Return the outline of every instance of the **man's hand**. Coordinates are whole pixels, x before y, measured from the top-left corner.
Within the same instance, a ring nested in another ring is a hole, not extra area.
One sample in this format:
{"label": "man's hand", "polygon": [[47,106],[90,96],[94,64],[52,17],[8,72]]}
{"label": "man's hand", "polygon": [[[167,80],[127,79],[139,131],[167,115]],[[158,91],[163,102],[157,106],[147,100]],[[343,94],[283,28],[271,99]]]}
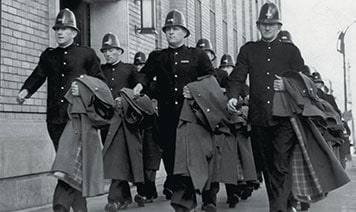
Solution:
{"label": "man's hand", "polygon": [[189,99],[193,99],[193,97],[188,87],[186,86],[184,86],[183,89],[183,94],[184,98]]}
{"label": "man's hand", "polygon": [[29,93],[27,89],[24,89],[19,92],[16,100],[20,105],[24,103],[26,99],[26,97],[28,94]]}
{"label": "man's hand", "polygon": [[278,79],[275,79],[273,84],[274,88],[274,91],[283,91],[285,90],[285,86],[284,83],[283,78],[277,75],[274,76]]}
{"label": "man's hand", "polygon": [[80,95],[79,91],[79,87],[76,81],[73,81],[71,85],[71,94],[74,96],[79,96]]}
{"label": "man's hand", "polygon": [[228,111],[231,112],[235,113],[239,111],[236,109],[236,108],[238,101],[236,98],[232,98],[228,100],[227,105]]}
{"label": "man's hand", "polygon": [[143,88],[142,84],[141,83],[137,83],[135,87],[133,89],[134,96],[139,96]]}
{"label": "man's hand", "polygon": [[121,98],[122,97],[119,97],[115,98],[115,107],[117,108],[121,108],[122,107]]}

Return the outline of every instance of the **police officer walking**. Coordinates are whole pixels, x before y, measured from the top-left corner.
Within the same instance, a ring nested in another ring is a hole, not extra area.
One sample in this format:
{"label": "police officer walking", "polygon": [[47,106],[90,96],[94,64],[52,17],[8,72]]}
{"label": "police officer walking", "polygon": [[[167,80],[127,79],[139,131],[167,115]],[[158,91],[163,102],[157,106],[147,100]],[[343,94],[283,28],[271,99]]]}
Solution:
{"label": "police officer walking", "polygon": [[290,123],[288,118],[279,118],[273,117],[271,112],[273,103],[273,97],[275,92],[284,92],[285,89],[283,80],[279,75],[288,71],[294,71],[298,72],[303,70],[304,62],[299,50],[296,46],[289,42],[281,42],[276,38],[282,26],[277,6],[273,3],[264,3],[261,9],[259,17],[257,21],[257,27],[261,34],[261,40],[254,42],[249,42],[242,47],[237,58],[237,65],[229,77],[227,89],[228,101],[228,109],[232,112],[237,112],[238,99],[242,91],[242,87],[249,73],[250,90],[249,113],[249,120],[252,126],[252,141],[257,142],[263,162],[263,171],[268,195],[270,212],[278,212],[295,211],[295,209],[290,203],[292,179],[291,176],[291,153],[297,141],[296,136]]}
{"label": "police officer walking", "polygon": [[[159,115],[158,120],[159,139],[163,147],[163,160],[167,174],[166,180],[164,184],[164,193],[167,199],[172,198],[172,205],[176,211],[190,211],[193,205],[193,201],[187,201],[177,197],[184,192],[183,196],[191,200],[195,199],[195,194],[190,177],[173,176],[175,153],[176,131],[183,102],[185,98],[192,98],[190,93],[186,86],[190,82],[196,81],[198,77],[210,74],[214,75],[214,69],[207,55],[201,49],[188,47],[184,45],[184,38],[188,37],[190,33],[186,26],[185,19],[182,12],[177,10],[173,10],[168,13],[162,30],[165,32],[169,47],[160,51],[155,51],[151,52],[145,65],[141,72],[143,74],[142,85],[147,86],[156,76],[157,80],[157,95]],[[138,85],[134,90],[137,95],[142,90],[142,86]]]}
{"label": "police officer walking", "polygon": [[[120,106],[121,99],[119,96],[119,92],[123,87],[129,88],[133,88],[137,84],[138,80],[138,74],[134,65],[121,62],[120,56],[124,53],[124,49],[121,48],[119,40],[116,35],[109,32],[109,33],[105,34],[102,40],[102,46],[100,50],[103,54],[106,61],[106,63],[101,66],[103,72],[107,83],[116,102],[116,106]],[[101,131],[102,142],[104,143],[108,132],[109,126],[107,126],[100,129]]]}
{"label": "police officer walking", "polygon": [[[41,86],[47,80],[47,116],[46,121],[49,134],[55,148],[56,152],[58,148],[58,142],[68,120],[67,109],[68,103],[64,96],[70,88],[73,95],[79,95],[78,85],[72,84],[73,80],[83,74],[86,74],[104,80],[103,74],[100,68],[100,61],[93,49],[86,47],[78,46],[74,44],[74,39],[79,32],[73,12],[66,8],[60,11],[56,18],[55,25],[52,27],[55,32],[55,37],[58,47],[56,48],[47,48],[41,55],[37,66],[32,73],[27,79],[21,89],[17,97],[17,102],[20,104],[24,103],[25,99],[31,97]],[[75,211],[87,211],[86,204],[86,200],[79,191],[73,188],[63,181],[59,180],[55,190],[53,202],[53,211],[66,212],[70,210],[70,206]]]}

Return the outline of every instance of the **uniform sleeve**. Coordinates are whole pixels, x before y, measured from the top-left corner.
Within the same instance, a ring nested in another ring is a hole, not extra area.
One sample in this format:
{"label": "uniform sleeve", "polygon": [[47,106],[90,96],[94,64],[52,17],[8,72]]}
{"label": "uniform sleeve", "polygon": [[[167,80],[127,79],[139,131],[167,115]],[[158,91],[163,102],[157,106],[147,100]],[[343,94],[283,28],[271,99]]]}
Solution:
{"label": "uniform sleeve", "polygon": [[29,91],[28,97],[33,95],[41,86],[45,81],[47,77],[46,58],[46,54],[47,54],[49,50],[48,49],[42,53],[39,60],[38,64],[34,70],[31,74],[26,80],[21,88],[21,90],[26,89]]}
{"label": "uniform sleeve", "polygon": [[90,52],[89,56],[86,69],[87,69],[88,73],[88,75],[95,77],[105,82],[106,82],[106,80],[104,76],[103,71],[102,71],[99,57],[98,57],[93,49],[90,49],[91,53]]}
{"label": "uniform sleeve", "polygon": [[137,83],[139,83],[139,77],[140,77],[139,73],[134,65],[130,65],[130,69],[129,84],[131,88],[134,88]]}
{"label": "uniform sleeve", "polygon": [[249,71],[247,70],[249,69],[247,53],[246,46],[242,46],[244,47],[241,47],[240,52],[237,58],[235,67],[231,74],[229,76],[227,82],[226,93],[229,99],[232,98],[237,98],[241,95],[243,94],[243,88],[246,81],[247,75]]}
{"label": "uniform sleeve", "polygon": [[216,76],[216,73],[214,68],[208,56],[203,50],[199,49],[198,49],[200,53],[199,56],[199,68],[198,77],[200,77],[206,75],[212,75]]}
{"label": "uniform sleeve", "polygon": [[[297,47],[293,45],[294,47],[293,49],[291,58],[290,63],[290,68],[293,72],[294,71],[302,72],[304,67],[304,61],[301,55],[300,51]],[[292,44],[288,44],[286,45],[290,45]]]}
{"label": "uniform sleeve", "polygon": [[161,66],[160,56],[160,52],[158,51],[154,51],[150,53],[145,65],[141,70],[138,75],[138,82],[142,84],[145,88],[146,87],[150,84],[153,79],[153,77],[157,75],[157,68]]}

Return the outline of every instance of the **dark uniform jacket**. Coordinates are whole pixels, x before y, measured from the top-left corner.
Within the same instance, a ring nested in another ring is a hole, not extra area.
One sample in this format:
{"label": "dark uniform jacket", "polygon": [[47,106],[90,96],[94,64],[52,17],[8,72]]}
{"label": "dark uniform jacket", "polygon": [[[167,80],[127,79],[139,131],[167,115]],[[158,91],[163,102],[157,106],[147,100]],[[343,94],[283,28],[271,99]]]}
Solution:
{"label": "dark uniform jacket", "polygon": [[153,51],[150,55],[145,65],[141,71],[142,75],[141,83],[146,87],[152,81],[155,76],[157,80],[156,84],[159,115],[158,121],[158,125],[163,141],[171,143],[175,141],[175,133],[181,108],[184,100],[183,94],[183,87],[189,83],[197,80],[201,76],[209,74],[215,75],[214,69],[208,57],[204,51],[200,49],[187,47],[183,45],[183,46],[176,49],[170,48],[164,49],[160,51]]}
{"label": "dark uniform jacket", "polygon": [[41,54],[40,59],[36,68],[25,82],[21,89],[27,89],[30,96],[38,90],[47,78],[47,85],[48,89],[47,96],[47,122],[50,123],[62,124],[67,122],[68,118],[67,111],[68,103],[64,96],[70,87],[73,80],[83,74],[86,74],[104,80],[103,74],[100,68],[100,61],[93,49],[72,44],[65,48],[48,48]]}
{"label": "dark uniform jacket", "polygon": [[104,74],[105,78],[114,98],[118,97],[119,96],[119,92],[122,88],[126,87],[127,88],[134,88],[138,81],[138,73],[134,65],[130,64],[124,63],[120,61],[120,62],[114,65],[109,64],[105,64],[101,66],[101,68]]}
{"label": "dark uniform jacket", "polygon": [[280,42],[277,39],[269,43],[263,41],[249,42],[242,47],[238,56],[236,65],[233,72],[230,75],[228,79],[227,94],[229,98],[237,98],[242,92],[243,86],[245,83],[247,75],[249,74],[250,84],[250,90],[249,119],[252,125],[267,126],[271,126],[279,123],[272,115],[271,111],[273,103],[273,94],[274,96],[273,81],[276,79],[275,74],[280,75],[287,71],[299,71],[303,70],[304,63],[299,50],[296,46],[291,43]]}

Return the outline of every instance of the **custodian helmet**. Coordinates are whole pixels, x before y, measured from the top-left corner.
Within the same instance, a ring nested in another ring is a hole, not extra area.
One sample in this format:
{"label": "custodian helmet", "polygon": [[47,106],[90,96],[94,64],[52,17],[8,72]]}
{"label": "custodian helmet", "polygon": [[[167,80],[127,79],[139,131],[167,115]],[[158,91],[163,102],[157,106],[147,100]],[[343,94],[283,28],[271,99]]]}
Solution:
{"label": "custodian helmet", "polygon": [[312,78],[315,83],[319,83],[317,82],[321,83],[324,83],[319,72],[313,72],[312,74]]}
{"label": "custodian helmet", "polygon": [[145,64],[146,58],[145,54],[142,52],[137,52],[134,57],[134,65],[138,65]]}
{"label": "custodian helmet", "polygon": [[122,52],[123,54],[124,50],[120,47],[120,43],[118,37],[114,34],[110,32],[106,34],[105,34],[102,40],[102,48],[99,50],[102,52],[107,49],[114,48],[120,49]]}
{"label": "custodian helmet", "polygon": [[293,43],[291,34],[287,31],[285,30],[281,30],[278,35],[278,39],[282,42]]}
{"label": "custodian helmet", "polygon": [[199,39],[196,45],[197,48],[200,48],[205,51],[210,51],[213,55],[214,56],[213,59],[213,61],[216,57],[215,53],[212,47],[212,45],[210,41],[210,40],[204,38],[200,38],[202,39]]}
{"label": "custodian helmet", "polygon": [[168,13],[166,17],[164,27],[163,25],[162,29],[165,33],[167,27],[178,26],[183,28],[187,33],[185,37],[187,37],[190,35],[190,31],[187,29],[186,24],[185,18],[182,12],[178,10],[174,9]]}
{"label": "custodian helmet", "polygon": [[281,24],[282,26],[282,23],[280,19],[278,7],[273,3],[269,2],[263,5],[260,11],[259,17],[256,23],[259,24]]}
{"label": "custodian helmet", "polygon": [[220,67],[223,67],[230,66],[234,67],[234,62],[232,56],[229,54],[224,54],[221,58]]}
{"label": "custodian helmet", "polygon": [[55,25],[51,28],[54,30],[59,29],[57,28],[61,28],[68,27],[74,29],[78,32],[79,32],[79,29],[77,27],[76,20],[75,16],[73,12],[67,8],[63,9],[62,9],[58,14],[56,18]]}

